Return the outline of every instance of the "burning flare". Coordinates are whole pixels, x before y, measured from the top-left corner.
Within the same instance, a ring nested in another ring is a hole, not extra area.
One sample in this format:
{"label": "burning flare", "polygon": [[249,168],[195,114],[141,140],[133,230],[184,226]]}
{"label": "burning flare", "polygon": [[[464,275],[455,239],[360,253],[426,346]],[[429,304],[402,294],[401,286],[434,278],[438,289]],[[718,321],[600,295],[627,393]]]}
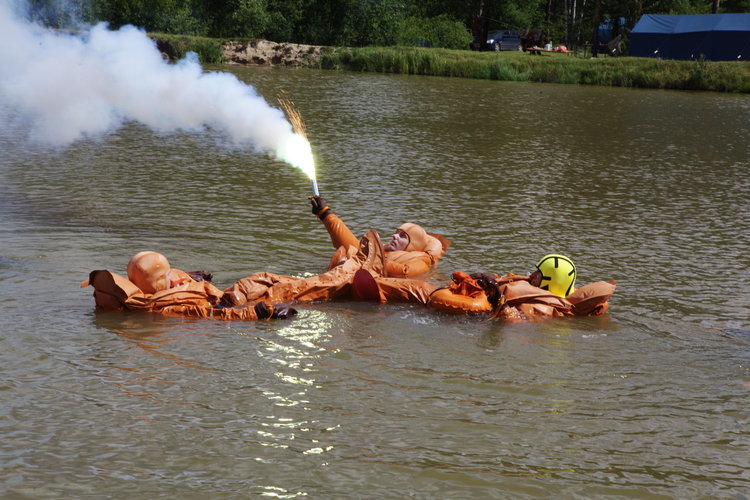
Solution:
{"label": "burning flare", "polygon": [[[264,153],[300,169],[313,180],[315,176],[314,160],[299,113],[290,105],[285,107],[289,120],[280,109],[270,106],[254,87],[225,72],[204,71],[194,52],[172,65],[164,61],[154,41],[143,30],[128,25],[112,32],[104,22],[73,34],[52,30],[30,21],[27,2],[20,0],[0,0],[0,134],[6,134],[12,125],[29,134],[30,144],[63,148],[80,139],[95,138],[113,132],[129,122],[138,122],[161,134],[180,132],[201,133],[211,129],[228,138],[229,147],[247,148],[256,153]],[[18,116],[18,120],[5,120],[8,112]]]}
{"label": "burning flare", "polygon": [[297,110],[292,101],[284,97],[282,92],[278,99],[281,106],[284,110],[288,119],[292,126],[295,134],[282,143],[277,150],[277,156],[280,160],[284,161],[301,170],[308,176],[311,181],[311,187],[315,196],[319,196],[317,185],[314,160],[312,153],[311,147],[306,135],[305,125],[300,112]]}

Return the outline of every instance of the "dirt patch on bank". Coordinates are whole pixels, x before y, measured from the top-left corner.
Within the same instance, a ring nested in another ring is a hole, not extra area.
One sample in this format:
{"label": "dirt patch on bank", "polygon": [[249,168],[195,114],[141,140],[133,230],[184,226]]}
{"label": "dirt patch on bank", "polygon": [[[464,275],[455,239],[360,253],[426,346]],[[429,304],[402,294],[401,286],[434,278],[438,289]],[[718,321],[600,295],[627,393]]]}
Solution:
{"label": "dirt patch on bank", "polygon": [[225,63],[241,65],[294,66],[314,66],[320,61],[321,46],[287,43],[279,43],[258,39],[256,40],[228,41],[222,45],[222,58]]}

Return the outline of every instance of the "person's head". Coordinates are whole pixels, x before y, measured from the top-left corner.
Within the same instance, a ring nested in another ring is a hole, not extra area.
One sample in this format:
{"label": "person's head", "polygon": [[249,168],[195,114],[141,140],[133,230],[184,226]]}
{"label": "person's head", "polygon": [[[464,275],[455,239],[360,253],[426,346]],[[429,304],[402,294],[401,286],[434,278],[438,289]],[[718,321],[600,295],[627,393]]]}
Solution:
{"label": "person's head", "polygon": [[391,241],[385,247],[386,251],[402,250],[409,251],[425,251],[431,237],[426,232],[422,227],[416,224],[407,222],[401,225],[394,234]]}
{"label": "person's head", "polygon": [[389,251],[393,251],[406,250],[406,249],[410,242],[410,238],[407,232],[400,228],[392,235],[392,240],[384,245],[384,250]]}
{"label": "person's head", "polygon": [[170,288],[169,274],[170,270],[170,265],[167,259],[164,255],[157,252],[148,251],[138,253],[129,260],[127,268],[128,279],[141,289],[145,293],[151,294]]}
{"label": "person's head", "polygon": [[531,275],[530,283],[542,289],[547,290],[556,295],[562,297],[568,296],[574,289],[576,274],[576,269],[572,260],[560,254],[549,254],[541,258],[536,265],[536,269]]}

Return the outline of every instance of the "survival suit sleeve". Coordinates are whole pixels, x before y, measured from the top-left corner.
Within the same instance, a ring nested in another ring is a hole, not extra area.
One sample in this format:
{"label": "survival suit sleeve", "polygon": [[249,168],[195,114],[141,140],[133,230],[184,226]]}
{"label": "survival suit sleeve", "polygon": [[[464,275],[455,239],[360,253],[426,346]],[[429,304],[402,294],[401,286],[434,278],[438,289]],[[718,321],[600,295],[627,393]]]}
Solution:
{"label": "survival suit sleeve", "polygon": [[616,286],[616,282],[612,281],[608,282],[603,281],[599,281],[582,286],[566,297],[567,301],[571,304],[573,313],[580,316],[587,315],[602,315],[608,308],[608,301],[614,293]]}
{"label": "survival suit sleeve", "polygon": [[297,278],[265,272],[259,272],[241,279],[228,288],[224,290],[220,303],[226,307],[243,305],[249,302],[254,302],[267,299],[269,291],[276,283],[296,280]]}
{"label": "survival suit sleeve", "polygon": [[351,246],[358,248],[359,246],[359,240],[336,214],[331,213],[322,221],[328,232],[334,248],[338,248],[342,246],[346,247]]}
{"label": "survival suit sleeve", "polygon": [[382,303],[403,302],[426,304],[429,302],[431,293],[436,289],[435,285],[424,280],[418,279],[388,278],[379,277],[375,279],[380,292]]}
{"label": "survival suit sleeve", "polygon": [[88,281],[83,284],[90,285],[95,289],[94,294],[96,305],[101,308],[108,310],[121,310],[127,308],[129,303],[132,299],[144,296],[140,289],[126,278],[115,273],[105,270],[95,270],[90,273]]}

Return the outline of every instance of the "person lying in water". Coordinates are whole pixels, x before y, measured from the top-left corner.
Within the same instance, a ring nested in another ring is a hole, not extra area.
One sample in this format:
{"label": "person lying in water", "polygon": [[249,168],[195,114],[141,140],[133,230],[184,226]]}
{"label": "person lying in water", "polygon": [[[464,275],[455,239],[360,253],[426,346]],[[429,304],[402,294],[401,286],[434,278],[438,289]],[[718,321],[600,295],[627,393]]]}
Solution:
{"label": "person lying in water", "polygon": [[370,230],[357,244],[356,251],[342,262],[326,272],[315,276],[303,278],[264,272],[256,273],[240,280],[224,291],[221,303],[227,306],[234,307],[257,301],[276,303],[345,300],[362,300],[378,302],[410,302],[426,304],[435,285],[423,280],[386,277],[387,253],[376,230]]}
{"label": "person lying in water", "polygon": [[614,293],[616,285],[614,281],[598,281],[575,289],[576,267],[571,258],[558,254],[548,254],[538,261],[533,271],[527,276],[510,273],[504,276],[490,273],[474,273],[457,272],[453,274],[451,283],[431,292],[428,304],[434,309],[450,313],[490,313],[493,318],[512,321],[569,316],[603,315],[608,309],[608,301]]}
{"label": "person lying in water", "polygon": [[608,301],[614,292],[616,283],[600,281],[575,289],[576,269],[571,259],[559,254],[548,254],[538,261],[535,270],[527,275],[509,273],[504,276],[490,273],[476,273],[454,272],[450,284],[440,287],[421,279],[387,278],[377,275],[369,276],[370,268],[359,269],[350,285],[354,297],[383,303],[396,301],[421,303],[439,311],[455,314],[488,313],[493,318],[512,321],[567,316],[603,315],[608,308]]}
{"label": "person lying in water", "polygon": [[576,269],[571,259],[558,254],[548,254],[538,261],[535,270],[527,275],[479,273],[471,274],[455,272],[451,284],[441,287],[422,279],[388,277],[384,275],[385,263],[385,251],[375,230],[371,230],[360,242],[357,253],[342,264],[323,274],[307,278],[298,278],[268,273],[257,273],[242,279],[226,290],[222,300],[230,307],[258,300],[292,302],[321,301],[349,299],[386,303],[405,302],[422,304],[436,310],[455,314],[484,313],[494,318],[511,321],[568,316],[602,315],[608,308],[608,301],[614,292],[616,283],[600,281],[575,289]]}
{"label": "person lying in water", "polygon": [[319,275],[305,278],[262,272],[256,273],[240,280],[224,291],[221,304],[234,307],[254,301],[276,302],[299,302],[345,300],[365,300],[379,302],[414,302],[426,304],[435,285],[419,280],[399,279],[424,273],[434,266],[451,243],[441,236],[428,234],[420,226],[410,223],[402,224],[388,244],[383,245],[377,232],[371,229],[361,240],[357,239],[339,217],[335,215],[324,199],[315,195],[311,199],[312,211],[323,223],[328,231],[336,251],[330,262],[328,271]]}
{"label": "person lying in water", "polygon": [[171,267],[166,257],[161,253],[150,251],[144,251],[133,256],[127,264],[127,278],[107,270],[96,270],[91,272],[88,280],[81,284],[82,289],[90,285],[94,287],[94,296],[97,307],[108,310],[127,310],[156,313],[167,316],[176,316],[230,320],[284,319],[296,314],[297,310],[284,303],[273,303],[260,301],[246,302],[238,307],[227,307],[220,303],[224,293],[209,282],[211,275],[202,271],[187,272]]}
{"label": "person lying in water", "polygon": [[[437,234],[429,234],[419,225],[412,223],[403,223],[393,235],[391,241],[384,245],[386,266],[384,276],[395,277],[410,277],[426,273],[431,267],[437,264],[439,258],[443,256],[450,245],[450,241]],[[311,196],[312,213],[318,217],[326,228],[336,251],[330,261],[329,270],[343,263],[357,252],[360,241],[333,211],[324,199],[319,196]]]}

